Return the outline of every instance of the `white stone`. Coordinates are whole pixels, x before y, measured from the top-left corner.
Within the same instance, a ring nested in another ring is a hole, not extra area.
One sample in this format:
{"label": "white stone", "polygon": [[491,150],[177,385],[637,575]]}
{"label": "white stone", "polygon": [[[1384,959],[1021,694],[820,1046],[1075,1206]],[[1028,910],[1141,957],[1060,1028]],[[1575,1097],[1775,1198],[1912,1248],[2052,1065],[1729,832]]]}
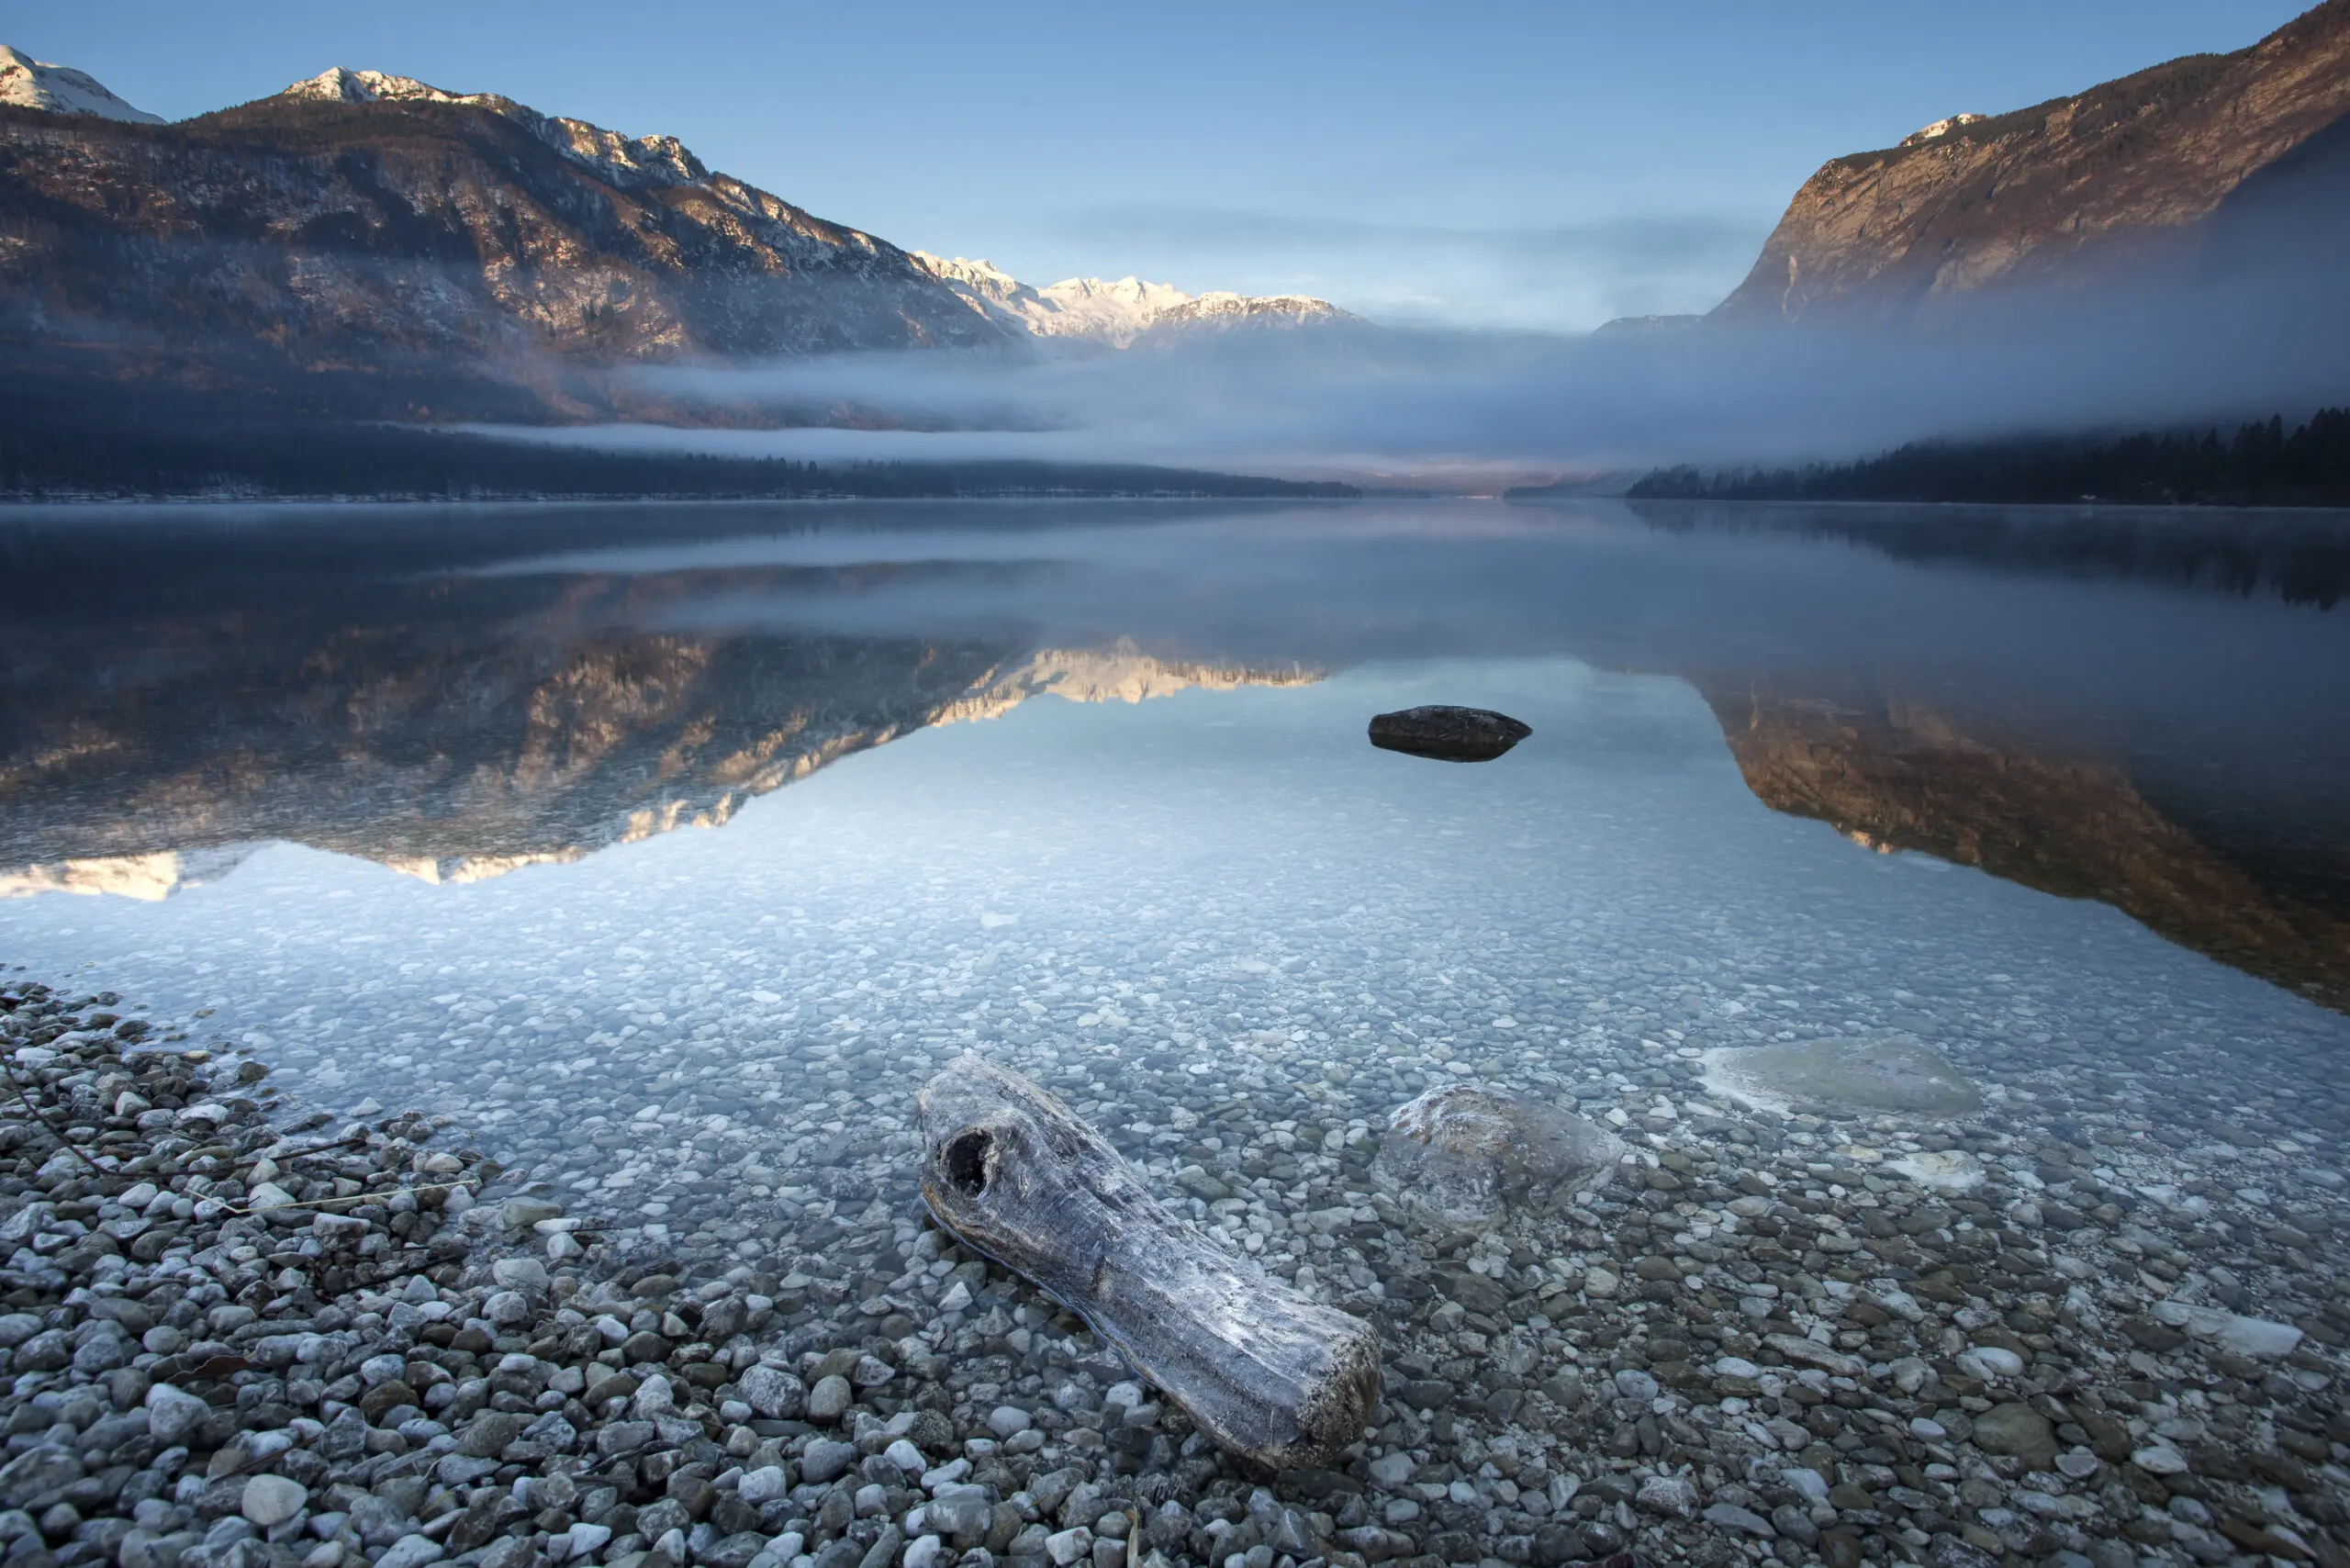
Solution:
{"label": "white stone", "polygon": [[1888,1168],[1930,1189],[1962,1193],[1980,1186],[1986,1178],[1983,1166],[1975,1157],[1960,1150],[1908,1153],[1889,1162]]}
{"label": "white stone", "polygon": [[244,1517],[265,1530],[293,1518],[302,1511],[307,1502],[308,1493],[305,1487],[288,1478],[273,1474],[259,1474],[248,1481],[241,1495],[240,1508]]}
{"label": "white stone", "polygon": [[746,1473],[739,1479],[737,1493],[745,1503],[756,1506],[783,1495],[790,1489],[787,1473],[779,1466],[768,1465]]}
{"label": "white stone", "polygon": [[1977,1346],[1962,1352],[1956,1359],[1957,1365],[1970,1375],[1985,1381],[2021,1376],[2026,1365],[2017,1353],[2001,1347]]}
{"label": "white stone", "polygon": [[2151,1315],[2171,1327],[2182,1328],[2199,1338],[2213,1340],[2220,1348],[2244,1356],[2262,1359],[2278,1359],[2292,1353],[2301,1344],[2303,1331],[2289,1324],[2164,1300],[2154,1305]]}

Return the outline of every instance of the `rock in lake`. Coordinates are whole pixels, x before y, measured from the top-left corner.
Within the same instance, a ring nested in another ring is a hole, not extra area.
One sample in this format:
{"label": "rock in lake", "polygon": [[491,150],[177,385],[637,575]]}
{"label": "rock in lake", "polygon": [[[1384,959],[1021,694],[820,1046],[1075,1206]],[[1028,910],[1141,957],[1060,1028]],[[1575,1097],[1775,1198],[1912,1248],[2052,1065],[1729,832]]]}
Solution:
{"label": "rock in lake", "polygon": [[1619,1139],[1585,1120],[1488,1085],[1455,1082],[1429,1091],[1394,1110],[1371,1170],[1374,1182],[1427,1217],[1456,1227],[1492,1225],[1510,1203],[1545,1209],[1576,1192],[1606,1184],[1623,1151]]}
{"label": "rock in lake", "polygon": [[1489,760],[1502,756],[1532,733],[1530,725],[1493,711],[1446,705],[1428,705],[1376,715],[1369,724],[1369,737],[1374,746],[1443,760],[1465,762]]}
{"label": "rock in lake", "polygon": [[1982,1095],[1940,1053],[1915,1038],[1896,1035],[1868,1039],[1838,1038],[1776,1046],[1714,1047],[1704,1055],[1706,1087],[1717,1093],[1748,1104],[1782,1112],[1803,1104],[1820,1104],[1839,1109],[1913,1114],[1939,1120],[1969,1117],[1982,1108]]}

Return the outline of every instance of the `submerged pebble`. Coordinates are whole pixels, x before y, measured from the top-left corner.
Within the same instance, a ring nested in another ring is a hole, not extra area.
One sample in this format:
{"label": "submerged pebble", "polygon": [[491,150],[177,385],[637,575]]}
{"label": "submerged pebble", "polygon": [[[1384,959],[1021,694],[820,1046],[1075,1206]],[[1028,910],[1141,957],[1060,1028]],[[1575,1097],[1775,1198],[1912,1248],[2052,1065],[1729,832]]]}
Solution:
{"label": "submerged pebble", "polygon": [[[1203,769],[1097,814],[983,777],[945,804],[929,779],[867,770],[850,812],[815,778],[729,825],[468,887],[414,888],[381,869],[280,845],[184,904],[9,919],[17,958],[91,954],[154,985],[138,999],[21,988],[0,1044],[63,1134],[116,1166],[94,1177],[31,1118],[0,1103],[0,1410],[10,1432],[0,1525],[11,1561],[205,1568],[443,1562],[804,1568],[960,1564],[1090,1561],[1561,1563],[1635,1549],[1649,1562],[2209,1562],[2311,1551],[2349,1518],[2337,1458],[2348,1033],[2338,1017],[2171,947],[2119,919],[1906,857],[1866,856],[1751,806],[1704,714],[1686,758],[1576,776],[1576,797],[1502,792],[1533,774],[1378,766],[1346,723],[1347,756],[1412,798]],[[914,1091],[970,1047],[1035,1076],[1116,1144],[1162,1199],[1300,1289],[1380,1326],[1386,1400],[1359,1457],[1309,1476],[1238,1475],[1169,1408],[1049,1300],[938,1236],[915,1196]],[[1426,1223],[1372,1179],[1396,1108],[1449,1083],[1484,1084],[1580,1117],[1620,1141],[1611,1180],[1464,1230]],[[1806,1092],[1774,1109],[1718,1092],[1707,1054],[1897,1038],[1925,1043],[1980,1099],[1949,1110]],[[2046,1422],[2053,1464],[1985,1446],[1976,1423],[2009,1406]],[[300,1521],[263,1529],[241,1511],[256,1475],[304,1487]],[[1678,721],[1645,696],[1593,713],[1647,735]],[[305,1204],[352,1183],[350,1210],[252,1209],[263,1183]],[[894,832],[916,811],[955,815],[929,837]],[[357,1126],[361,1143],[288,1158]]]}

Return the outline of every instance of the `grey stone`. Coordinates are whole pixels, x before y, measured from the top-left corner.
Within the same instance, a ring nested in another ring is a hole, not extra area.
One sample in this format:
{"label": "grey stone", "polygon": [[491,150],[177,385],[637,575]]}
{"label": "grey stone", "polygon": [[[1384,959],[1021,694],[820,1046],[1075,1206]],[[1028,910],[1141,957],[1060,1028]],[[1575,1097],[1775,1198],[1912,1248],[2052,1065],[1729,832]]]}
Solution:
{"label": "grey stone", "polygon": [[160,1444],[175,1446],[186,1443],[191,1433],[210,1415],[210,1406],[203,1400],[167,1383],[158,1383],[150,1387],[144,1400],[151,1433]]}
{"label": "grey stone", "polygon": [[375,1568],[421,1568],[441,1559],[445,1552],[440,1542],[421,1534],[408,1534],[398,1539],[375,1560]]}
{"label": "grey stone", "polygon": [[1705,1509],[1701,1518],[1718,1528],[1765,1539],[1774,1538],[1777,1532],[1771,1521],[1742,1506],[1726,1502],[1717,1502]]}
{"label": "grey stone", "polygon": [[835,1373],[819,1380],[807,1394],[806,1404],[807,1417],[811,1421],[828,1423],[838,1420],[853,1401],[853,1390],[847,1378]]}
{"label": "grey stone", "polygon": [[803,1481],[811,1484],[830,1483],[846,1473],[857,1457],[857,1450],[853,1444],[820,1439],[811,1442],[802,1454],[800,1469]]}
{"label": "grey stone", "polygon": [[1997,1406],[1974,1418],[1972,1439],[1977,1448],[1995,1455],[2011,1455],[2024,1460],[2032,1470],[2046,1471],[2053,1467],[2059,1447],[2050,1420],[2027,1406],[2010,1403]]}
{"label": "grey stone", "polygon": [[762,1417],[776,1419],[797,1418],[806,1407],[807,1390],[799,1378],[780,1369],[762,1364],[745,1370],[736,1381],[743,1399]]}
{"label": "grey stone", "polygon": [[1864,1038],[1842,1038],[1753,1047],[1718,1047],[1705,1053],[1707,1086],[1724,1096],[1779,1110],[1794,1103],[1816,1103],[1852,1109],[1909,1113],[1939,1119],[1967,1117],[1982,1108],[1982,1095],[1938,1050],[1908,1035],[1889,1035]]}

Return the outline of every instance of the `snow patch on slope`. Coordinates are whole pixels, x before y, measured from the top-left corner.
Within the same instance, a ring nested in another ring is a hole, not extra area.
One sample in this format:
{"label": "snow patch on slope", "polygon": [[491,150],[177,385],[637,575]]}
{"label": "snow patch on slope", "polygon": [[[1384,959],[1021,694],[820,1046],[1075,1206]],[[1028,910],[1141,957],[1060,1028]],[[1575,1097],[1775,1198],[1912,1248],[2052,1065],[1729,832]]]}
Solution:
{"label": "snow patch on slope", "polygon": [[1902,147],[1910,147],[1941,138],[1960,128],[1985,119],[1985,116],[1973,113],[1961,113],[1931,123],[1904,138],[1898,145]]}
{"label": "snow patch on slope", "polygon": [[140,109],[119,97],[84,72],[50,62],[39,62],[12,48],[0,45],[0,105],[145,124],[163,124],[162,118]]}

